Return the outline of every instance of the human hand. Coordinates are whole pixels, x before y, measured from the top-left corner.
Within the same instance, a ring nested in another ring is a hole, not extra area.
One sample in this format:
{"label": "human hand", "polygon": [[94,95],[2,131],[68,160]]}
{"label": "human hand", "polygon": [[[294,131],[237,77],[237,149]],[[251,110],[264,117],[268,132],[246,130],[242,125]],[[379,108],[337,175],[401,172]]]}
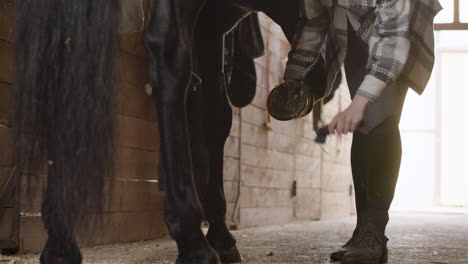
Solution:
{"label": "human hand", "polygon": [[362,121],[364,116],[365,111],[370,102],[367,98],[363,97],[364,96],[357,95],[353,100],[349,107],[344,111],[336,115],[332,122],[330,123],[328,127],[330,134],[336,134],[340,135],[354,132],[358,127]]}

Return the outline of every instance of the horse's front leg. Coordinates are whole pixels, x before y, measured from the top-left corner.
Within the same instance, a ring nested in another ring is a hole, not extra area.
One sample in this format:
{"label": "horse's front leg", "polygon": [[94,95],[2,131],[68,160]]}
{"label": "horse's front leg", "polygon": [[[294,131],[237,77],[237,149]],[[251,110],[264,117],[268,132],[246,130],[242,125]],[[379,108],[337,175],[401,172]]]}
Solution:
{"label": "horse's front leg", "polygon": [[[223,168],[224,162],[224,145],[230,133],[232,122],[232,111],[226,93],[222,69],[223,65],[223,36],[226,29],[231,27],[230,25],[244,17],[246,12],[242,12],[218,0],[209,2],[200,16],[195,36],[195,43],[198,60],[199,71],[202,79],[202,88],[198,96],[203,98],[199,106],[201,113],[199,119],[203,120],[203,130],[201,134],[208,152],[208,180],[199,191],[201,198],[206,218],[209,223],[207,238],[211,246],[215,249],[223,263],[237,263],[243,261],[236,246],[236,240],[230,232],[225,222],[226,217],[226,202],[224,190]],[[224,23],[229,26],[222,27]]]}
{"label": "horse's front leg", "polygon": [[179,251],[177,264],[214,264],[219,263],[218,257],[209,245],[201,229],[202,210],[194,184],[187,120],[186,103],[187,88],[190,81],[192,68],[192,34],[197,20],[198,14],[204,5],[204,1],[172,0],[160,0],[155,2],[151,24],[147,32],[146,39],[150,62],[149,69],[150,81],[154,91],[154,96],[159,116],[159,126],[161,142],[160,155],[160,177],[164,177],[165,201],[165,212],[166,222],[170,233],[177,243]]}
{"label": "horse's front leg", "polygon": [[195,189],[187,130],[186,114],[184,105],[177,103],[158,103],[160,136],[161,140],[161,147],[160,172],[164,178],[164,187],[166,192],[165,201],[165,211],[166,223],[172,237],[176,240],[179,250],[178,263],[203,264],[213,264],[218,263],[218,257],[210,247],[201,229],[202,209]]}

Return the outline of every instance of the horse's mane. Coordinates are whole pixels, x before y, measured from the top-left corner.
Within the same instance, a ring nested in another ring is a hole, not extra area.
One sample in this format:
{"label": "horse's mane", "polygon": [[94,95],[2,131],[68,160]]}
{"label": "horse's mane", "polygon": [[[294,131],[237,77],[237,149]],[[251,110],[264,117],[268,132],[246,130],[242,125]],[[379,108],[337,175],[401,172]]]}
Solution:
{"label": "horse's mane", "polygon": [[[51,225],[61,225],[72,232],[77,222],[85,215],[89,204],[93,202],[93,209],[100,209],[105,178],[111,176],[113,167],[113,154],[114,101],[113,96],[115,60],[118,50],[118,40],[119,0],[18,0],[16,4],[17,9],[16,40],[16,131],[20,172],[30,171],[37,175],[37,168],[30,169],[33,159],[48,159],[48,183],[42,210],[45,225],[48,230]],[[31,175],[27,183],[32,184]]]}

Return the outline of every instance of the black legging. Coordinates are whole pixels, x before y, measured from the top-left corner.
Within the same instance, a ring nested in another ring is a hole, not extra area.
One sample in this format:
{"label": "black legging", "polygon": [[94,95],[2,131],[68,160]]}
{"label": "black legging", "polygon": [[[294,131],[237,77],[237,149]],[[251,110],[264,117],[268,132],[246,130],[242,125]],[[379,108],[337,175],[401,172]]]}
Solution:
{"label": "black legging", "polygon": [[383,232],[388,221],[388,211],[393,199],[399,173],[402,153],[401,139],[398,127],[398,123],[390,118],[379,126],[383,130],[379,133],[366,135],[358,132],[354,133],[351,154],[352,171],[355,190],[358,219],[359,224],[365,221],[371,221],[375,223],[379,229]]}
{"label": "black legging", "polygon": [[[403,96],[395,97],[395,106],[391,114],[387,117],[375,128],[370,133],[366,134],[359,132],[354,132],[351,154],[351,162],[355,193],[358,223],[358,227],[362,223],[372,221],[383,233],[388,222],[388,213],[394,194],[399,172],[402,154],[402,150],[400,133],[398,125],[399,125],[402,108],[406,92],[405,90]],[[366,69],[368,56],[368,47],[354,34],[356,34],[350,25],[348,37],[348,50],[345,62],[346,76],[351,95],[353,98],[366,73]]]}

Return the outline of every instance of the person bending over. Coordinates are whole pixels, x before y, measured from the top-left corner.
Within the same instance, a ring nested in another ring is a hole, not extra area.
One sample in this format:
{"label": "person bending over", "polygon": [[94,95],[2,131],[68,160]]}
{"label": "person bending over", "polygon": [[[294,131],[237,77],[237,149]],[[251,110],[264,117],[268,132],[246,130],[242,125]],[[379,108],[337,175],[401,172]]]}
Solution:
{"label": "person bending over", "polygon": [[393,199],[399,171],[402,153],[399,123],[408,87],[420,94],[423,92],[432,72],[434,61],[434,44],[433,19],[441,9],[440,3],[436,0],[303,0],[303,18],[298,28],[284,76],[285,82],[301,82],[322,55],[326,66],[327,82],[326,95],[333,93],[335,78],[343,65],[352,100],[351,104],[342,112],[336,115],[328,127],[330,133],[340,134],[354,133],[351,154],[351,162],[357,212],[357,225],[350,240],[342,247],[331,254],[331,260],[341,260],[343,264],[366,263],[386,263],[388,252],[385,231],[389,218],[388,212]]}

